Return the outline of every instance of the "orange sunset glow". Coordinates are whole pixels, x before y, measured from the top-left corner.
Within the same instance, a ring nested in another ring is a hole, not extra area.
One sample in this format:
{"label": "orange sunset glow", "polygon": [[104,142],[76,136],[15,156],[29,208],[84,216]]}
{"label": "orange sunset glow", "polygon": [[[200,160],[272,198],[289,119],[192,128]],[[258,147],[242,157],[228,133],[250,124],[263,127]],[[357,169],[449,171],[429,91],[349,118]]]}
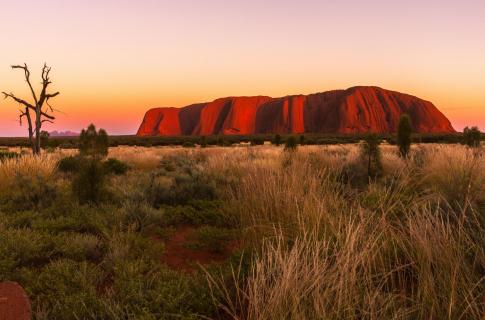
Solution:
{"label": "orange sunset glow", "polygon": [[[114,134],[135,134],[146,110],[153,107],[182,107],[191,103],[211,101],[219,97],[249,95],[267,95],[275,97],[293,94],[306,94],[361,85],[371,85],[408,93],[433,102],[451,121],[455,129],[460,131],[467,125],[476,125],[485,130],[485,2],[476,0],[454,1],[328,1],[193,1],[64,1],[5,1],[0,12],[0,35],[3,40],[0,52],[0,91],[14,92],[18,96],[29,97],[22,73],[10,69],[10,65],[27,63],[33,72],[33,82],[37,84],[44,61],[52,67],[53,90],[62,92],[52,103],[59,111],[55,124],[46,124],[47,131],[77,131],[92,122]],[[3,99],[0,103],[0,136],[26,136],[26,130],[18,125],[18,104]]]}

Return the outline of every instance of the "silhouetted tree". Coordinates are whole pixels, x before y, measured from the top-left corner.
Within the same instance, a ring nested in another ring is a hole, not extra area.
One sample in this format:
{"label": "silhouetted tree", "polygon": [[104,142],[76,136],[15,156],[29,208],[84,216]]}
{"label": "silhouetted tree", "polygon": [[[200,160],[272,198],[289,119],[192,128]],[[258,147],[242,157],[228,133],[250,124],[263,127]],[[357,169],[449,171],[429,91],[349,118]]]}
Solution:
{"label": "silhouetted tree", "polygon": [[412,133],[412,128],[411,119],[408,114],[403,114],[400,118],[398,125],[397,136],[397,145],[398,145],[401,157],[406,158],[409,153],[412,141],[411,135]]}
{"label": "silhouetted tree", "polygon": [[285,144],[285,151],[296,151],[297,147],[297,142],[294,136],[291,136],[287,138]]}
{"label": "silhouetted tree", "polygon": [[480,146],[481,133],[477,126],[471,128],[467,127],[464,130],[463,135],[464,143],[470,147],[475,147],[475,148]]}
{"label": "silhouetted tree", "polygon": [[87,127],[87,129],[83,129],[80,135],[79,142],[79,150],[81,156],[87,156],[99,159],[107,156],[109,144],[107,132],[103,129],[99,129],[99,131],[96,131],[96,127],[92,124]]}
{"label": "silhouetted tree", "polygon": [[304,135],[300,135],[300,145],[304,145],[305,143],[305,136]]}
{"label": "silhouetted tree", "polygon": [[381,138],[375,134],[370,134],[366,136],[361,150],[363,159],[367,162],[368,174],[368,178],[374,178],[380,175],[382,170],[381,155],[379,146],[381,142]]}
{"label": "silhouetted tree", "polygon": [[276,134],[274,138],[273,143],[274,145],[279,146],[281,143],[281,136],[278,134]]}
{"label": "silhouetted tree", "polygon": [[30,72],[26,63],[23,66],[19,65],[13,65],[11,69],[20,69],[24,71],[24,75],[32,96],[34,102],[32,104],[26,100],[19,98],[12,93],[2,92],[5,98],[5,99],[10,98],[22,105],[23,109],[21,109],[19,118],[21,126],[23,117],[27,118],[29,139],[33,154],[38,155],[41,151],[41,130],[43,123],[48,122],[52,123],[55,118],[48,112],[54,112],[53,107],[49,104],[49,100],[59,95],[59,92],[51,93],[47,93],[47,88],[51,83],[49,75],[51,68],[44,64],[42,71],[42,88],[39,95],[36,93],[30,81]]}

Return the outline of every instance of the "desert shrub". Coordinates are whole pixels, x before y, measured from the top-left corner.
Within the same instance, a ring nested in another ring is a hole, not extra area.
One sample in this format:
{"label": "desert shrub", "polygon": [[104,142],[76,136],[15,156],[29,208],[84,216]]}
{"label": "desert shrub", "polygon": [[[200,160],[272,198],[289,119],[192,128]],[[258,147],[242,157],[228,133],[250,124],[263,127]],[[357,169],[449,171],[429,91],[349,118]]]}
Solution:
{"label": "desert shrub", "polygon": [[166,225],[193,225],[198,226],[203,225],[222,226],[226,226],[230,225],[230,221],[227,220],[223,210],[222,201],[193,200],[188,202],[188,205],[178,206],[163,206],[163,220]]}
{"label": "desert shrub", "polygon": [[294,136],[291,136],[287,138],[285,142],[285,146],[284,150],[287,151],[295,151],[297,148],[297,144],[296,140]]}
{"label": "desert shrub", "polygon": [[105,248],[101,239],[96,235],[77,233],[74,234],[70,233],[62,234],[58,237],[56,251],[65,258],[81,262],[82,261],[89,260],[94,262],[100,260],[104,254]]}
{"label": "desert shrub", "polygon": [[300,135],[299,140],[299,144],[301,145],[305,145],[305,137],[304,135]]}
{"label": "desert shrub", "polygon": [[397,145],[398,145],[401,157],[406,158],[408,157],[409,151],[411,146],[412,138],[411,139],[412,129],[411,118],[407,114],[403,114],[400,118],[398,125],[397,138]]}
{"label": "desert shrub", "polygon": [[47,149],[47,148],[49,145],[49,140],[50,136],[49,132],[45,131],[41,131],[40,136],[40,145],[42,149]]}
{"label": "desert shrub", "polygon": [[99,129],[99,131],[96,131],[96,127],[92,124],[87,127],[87,129],[83,129],[80,135],[79,140],[79,151],[82,156],[89,156],[101,158],[106,156],[108,153],[108,149],[109,145],[108,136],[104,129]]}
{"label": "desert shrub", "polygon": [[146,229],[155,226],[161,226],[163,223],[163,211],[155,209],[144,202],[127,201],[123,205],[123,219],[122,221],[125,226],[130,228],[138,232],[146,231]]}
{"label": "desert shrub", "polygon": [[59,171],[67,173],[70,173],[78,171],[81,165],[82,159],[78,156],[69,156],[67,157],[61,158],[58,162],[57,167]]}
{"label": "desert shrub", "polygon": [[188,247],[195,250],[202,249],[208,250],[216,252],[221,252],[225,250],[230,241],[234,239],[234,231],[226,228],[221,228],[210,226],[203,226],[197,229],[196,229],[190,240],[187,244]]}
{"label": "desert shrub", "polygon": [[54,238],[44,231],[35,231],[27,229],[8,229],[0,232],[0,261],[0,278],[3,280],[9,280],[16,279],[15,273],[20,267],[41,265],[48,262],[55,252],[54,250],[55,246]]}
{"label": "desert shrub", "polygon": [[106,172],[104,167],[101,162],[95,159],[85,159],[81,165],[78,171],[72,182],[72,187],[73,193],[80,203],[98,203],[107,197],[107,191],[105,187],[105,180]]}
{"label": "desert shrub", "polygon": [[102,300],[97,294],[97,287],[101,284],[102,278],[102,274],[97,266],[91,263],[85,262],[78,262],[66,259],[53,261],[39,270],[23,270],[22,274],[24,286],[31,297],[35,297],[33,300],[33,310],[37,311],[37,317],[42,317],[46,319],[92,319],[107,318],[107,313]]}
{"label": "desert shrub", "polygon": [[277,146],[280,146],[282,141],[281,136],[278,134],[276,134],[273,139],[272,141],[272,145],[273,144]]}
{"label": "desert shrub", "polygon": [[149,319],[153,317],[161,319],[169,319],[173,317],[188,319],[197,319],[198,315],[215,316],[216,312],[209,289],[204,278],[198,277],[188,278],[179,273],[169,270],[158,263],[140,259],[120,264],[115,267],[113,290],[113,299],[121,305],[125,311],[125,317],[140,319]]}
{"label": "desert shrub", "polygon": [[464,129],[463,136],[463,143],[470,147],[480,147],[481,133],[477,126],[471,128],[467,127]]}
{"label": "desert shrub", "polygon": [[29,175],[25,175],[21,173],[13,173],[11,178],[14,178],[8,189],[2,194],[0,194],[0,203],[4,203],[5,207],[12,211],[19,211],[44,208],[50,206],[57,198],[58,194],[58,190],[52,177],[46,177],[41,173]]}
{"label": "desert shrub", "polygon": [[367,165],[368,178],[375,178],[381,175],[382,171],[381,152],[379,146],[381,142],[380,137],[374,134],[369,134],[365,139],[361,147],[361,155],[363,162]]}
{"label": "desert shrub", "polygon": [[19,154],[15,152],[10,152],[7,150],[0,150],[0,161],[1,161],[5,159],[11,159],[19,157]]}
{"label": "desert shrub", "polygon": [[264,139],[259,137],[255,137],[251,139],[250,144],[250,145],[255,146],[260,145],[264,145]]}
{"label": "desert shrub", "polygon": [[117,159],[113,158],[110,158],[103,162],[103,165],[106,173],[111,174],[120,175],[124,175],[130,168],[127,164]]}
{"label": "desert shrub", "polygon": [[192,142],[190,141],[186,141],[184,142],[183,142],[182,146],[185,148],[194,148],[195,146],[196,145]]}
{"label": "desert shrub", "polygon": [[216,198],[216,191],[215,182],[203,170],[201,164],[207,160],[203,157],[187,157],[174,155],[162,158],[160,165],[161,169],[158,173],[153,175],[150,183],[147,187],[146,195],[156,207],[162,204],[174,205],[187,203],[190,199],[205,199],[210,200]]}

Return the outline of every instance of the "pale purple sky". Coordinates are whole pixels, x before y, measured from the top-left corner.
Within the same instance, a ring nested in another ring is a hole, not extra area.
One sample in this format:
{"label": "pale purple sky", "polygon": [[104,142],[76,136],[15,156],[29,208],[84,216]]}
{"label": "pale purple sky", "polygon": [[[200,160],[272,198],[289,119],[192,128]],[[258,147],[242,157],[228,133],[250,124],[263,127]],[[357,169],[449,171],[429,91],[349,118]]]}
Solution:
{"label": "pale purple sky", "polygon": [[[63,112],[49,130],[77,130],[93,121],[114,134],[134,134],[147,108],[157,106],[181,106],[200,101],[207,101],[221,96],[262,94],[276,96],[301,93],[309,93],[360,85],[376,85],[389,89],[410,93],[431,101],[449,117],[457,129],[476,124],[485,130],[485,1],[472,0],[456,1],[226,1],[132,1],[0,0],[0,38],[2,42],[0,53],[0,91],[11,91],[26,96],[22,74],[10,70],[9,65],[27,62],[35,70],[34,77],[45,60],[53,66],[52,77],[61,95],[56,103]],[[16,104],[0,100],[0,136],[25,135],[25,129],[18,126]]]}

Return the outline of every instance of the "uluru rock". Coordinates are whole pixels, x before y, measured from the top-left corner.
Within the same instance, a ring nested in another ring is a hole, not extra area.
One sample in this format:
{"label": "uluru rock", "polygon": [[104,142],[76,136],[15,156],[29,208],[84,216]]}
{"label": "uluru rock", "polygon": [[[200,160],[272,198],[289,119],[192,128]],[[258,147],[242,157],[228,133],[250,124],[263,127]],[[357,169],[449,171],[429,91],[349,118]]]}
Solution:
{"label": "uluru rock", "polygon": [[307,95],[297,95],[275,98],[265,96],[220,98],[208,103],[200,103],[181,108],[156,108],[148,111],[137,133],[138,136],[203,135],[225,134],[230,135],[242,135],[272,133],[342,133],[347,134],[373,132],[378,133],[392,133],[396,131],[399,119],[402,114],[408,114],[411,118],[415,133],[450,133],[455,132],[449,120],[432,103],[410,95],[375,87],[353,87],[346,90],[337,90]]}

